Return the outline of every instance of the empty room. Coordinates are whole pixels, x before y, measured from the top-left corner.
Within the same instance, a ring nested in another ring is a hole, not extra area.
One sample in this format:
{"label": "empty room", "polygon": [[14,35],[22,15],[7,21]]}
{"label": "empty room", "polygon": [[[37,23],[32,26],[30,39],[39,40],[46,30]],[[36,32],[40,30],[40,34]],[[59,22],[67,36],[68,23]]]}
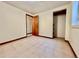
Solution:
{"label": "empty room", "polygon": [[79,1],[0,1],[0,58],[78,58],[79,56],[79,24]]}

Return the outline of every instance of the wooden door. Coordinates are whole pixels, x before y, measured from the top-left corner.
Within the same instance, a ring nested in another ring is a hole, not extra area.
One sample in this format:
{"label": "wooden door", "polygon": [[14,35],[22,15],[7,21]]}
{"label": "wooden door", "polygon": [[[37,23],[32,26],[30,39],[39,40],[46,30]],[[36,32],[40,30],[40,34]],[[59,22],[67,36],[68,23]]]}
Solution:
{"label": "wooden door", "polygon": [[38,35],[38,16],[34,16],[33,18],[32,27],[32,35]]}

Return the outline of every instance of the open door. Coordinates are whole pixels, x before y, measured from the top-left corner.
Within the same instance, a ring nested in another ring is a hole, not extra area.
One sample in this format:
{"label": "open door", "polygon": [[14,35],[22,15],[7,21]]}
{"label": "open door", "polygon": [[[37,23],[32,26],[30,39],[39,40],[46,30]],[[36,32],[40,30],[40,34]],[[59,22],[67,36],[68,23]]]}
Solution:
{"label": "open door", "polygon": [[32,25],[32,35],[36,35],[37,36],[39,34],[38,29],[38,24],[39,20],[38,22],[38,16],[34,16],[33,18]]}

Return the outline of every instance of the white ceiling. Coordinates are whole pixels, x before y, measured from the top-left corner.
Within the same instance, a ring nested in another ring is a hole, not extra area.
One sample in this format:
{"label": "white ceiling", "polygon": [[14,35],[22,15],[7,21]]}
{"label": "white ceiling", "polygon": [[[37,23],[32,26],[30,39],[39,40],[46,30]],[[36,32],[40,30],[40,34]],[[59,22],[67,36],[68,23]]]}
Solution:
{"label": "white ceiling", "polygon": [[32,14],[34,14],[45,11],[50,10],[54,8],[58,7],[65,4],[70,3],[69,1],[5,1],[5,3],[7,3],[21,9]]}

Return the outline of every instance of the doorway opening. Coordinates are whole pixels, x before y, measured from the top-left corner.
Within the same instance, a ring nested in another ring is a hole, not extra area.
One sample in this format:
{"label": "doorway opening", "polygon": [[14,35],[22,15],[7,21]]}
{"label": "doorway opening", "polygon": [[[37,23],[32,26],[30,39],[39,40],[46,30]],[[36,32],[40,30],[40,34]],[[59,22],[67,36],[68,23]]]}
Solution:
{"label": "doorway opening", "polygon": [[33,17],[30,15],[26,14],[26,36],[31,36],[32,34],[32,23]]}
{"label": "doorway opening", "polygon": [[66,9],[62,10],[53,12],[53,38],[61,38],[65,39],[65,33],[66,21]]}

